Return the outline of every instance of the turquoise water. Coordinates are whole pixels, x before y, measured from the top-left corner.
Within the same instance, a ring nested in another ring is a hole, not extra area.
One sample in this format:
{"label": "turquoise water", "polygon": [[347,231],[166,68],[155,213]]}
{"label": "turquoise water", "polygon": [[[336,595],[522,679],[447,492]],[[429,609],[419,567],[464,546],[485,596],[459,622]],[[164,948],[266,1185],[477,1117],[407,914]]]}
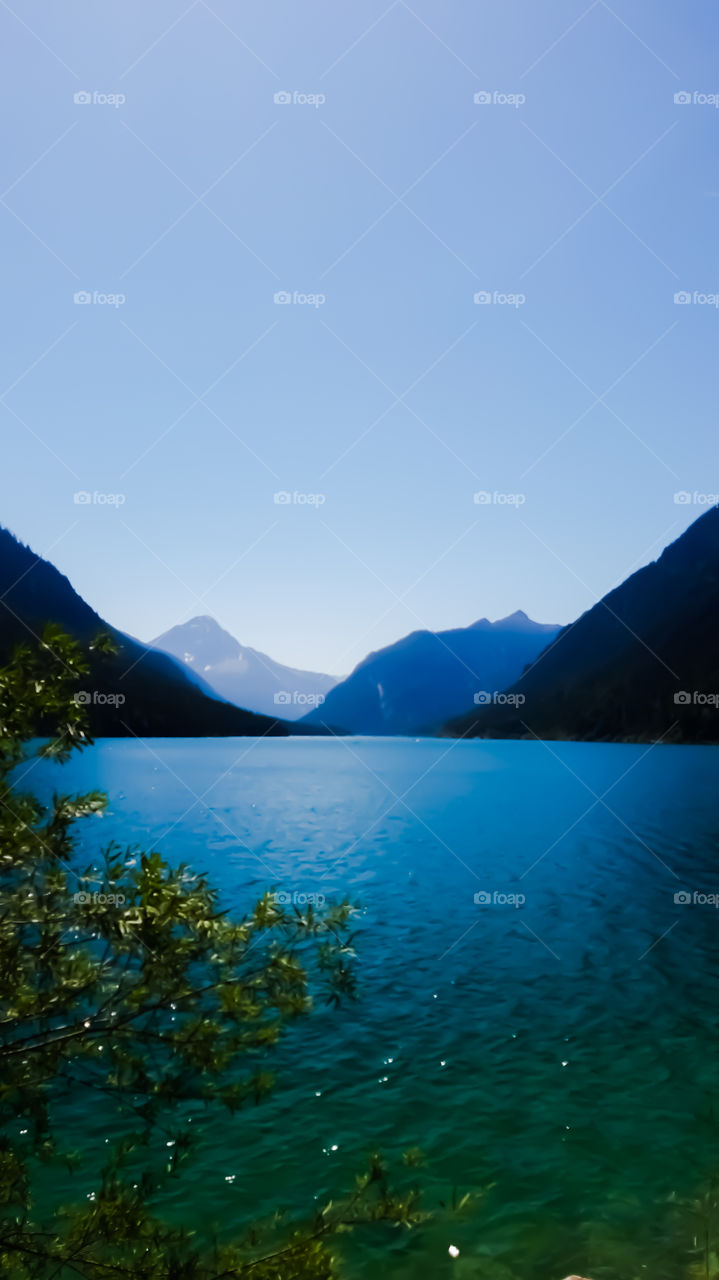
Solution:
{"label": "turquoise water", "polygon": [[[174,1186],[174,1208],[224,1235],[278,1205],[307,1207],[309,1198],[346,1189],[372,1147],[393,1155],[417,1145],[427,1154],[427,1208],[452,1200],[452,1191],[482,1193],[471,1216],[444,1215],[418,1232],[359,1235],[345,1245],[349,1277],[558,1280],[574,1270],[595,1280],[670,1279],[707,1275],[706,1232],[719,1250],[719,1225],[690,1203],[707,1195],[719,1170],[716,1086],[719,1039],[718,912],[709,902],[674,903],[675,893],[719,894],[718,748],[377,739],[103,741],[61,771],[40,764],[26,780],[39,789],[101,787],[112,797],[108,815],[78,824],[83,857],[111,838],[161,849],[165,856],[209,870],[228,903],[244,911],[263,888],[351,897],[362,903],[359,941],[362,1000],[337,1012],[323,1008],[295,1029],[277,1057],[290,1071],[266,1105],[208,1125],[197,1161]],[[500,901],[476,904],[474,894],[500,895]]]}

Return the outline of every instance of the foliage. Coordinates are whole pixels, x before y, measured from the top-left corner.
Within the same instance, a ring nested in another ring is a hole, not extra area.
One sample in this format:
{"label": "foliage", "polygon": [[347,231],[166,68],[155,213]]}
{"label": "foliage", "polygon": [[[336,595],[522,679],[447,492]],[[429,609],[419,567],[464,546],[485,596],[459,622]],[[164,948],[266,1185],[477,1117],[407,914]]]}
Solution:
{"label": "foliage", "polygon": [[[226,1247],[201,1240],[191,1225],[179,1227],[164,1222],[156,1207],[167,1179],[177,1177],[191,1151],[188,1117],[191,1107],[236,1109],[263,1098],[274,1084],[265,1060],[291,1022],[308,1014],[318,994],[332,1002],[355,995],[350,903],[344,902],[321,912],[285,907],[268,892],[242,920],[228,916],[208,879],[183,865],[172,868],[158,852],[140,853],[112,845],[105,849],[101,866],[78,871],[73,829],[76,820],[101,814],[107,799],[103,794],[55,795],[47,808],[23,786],[37,756],[63,760],[90,743],[83,708],[72,695],[89,666],[74,640],[49,627],[39,647],[22,646],[0,672],[0,1271],[11,1280],[108,1280],[130,1276],[144,1280],[328,1280],[338,1274],[333,1238],[356,1224],[381,1221],[410,1226],[421,1220],[416,1189],[400,1194],[391,1189],[382,1159],[374,1156],[349,1197],[323,1206],[301,1228],[277,1216]],[[88,1200],[59,1209],[41,1209],[43,1181],[96,1157],[90,1132],[80,1153],[66,1150],[58,1117],[79,1091],[110,1101],[118,1120],[98,1166],[97,1189]],[[160,1132],[168,1155],[159,1169],[151,1154]],[[53,729],[49,742],[31,741]],[[414,1151],[406,1162],[410,1168],[420,1162]]]}

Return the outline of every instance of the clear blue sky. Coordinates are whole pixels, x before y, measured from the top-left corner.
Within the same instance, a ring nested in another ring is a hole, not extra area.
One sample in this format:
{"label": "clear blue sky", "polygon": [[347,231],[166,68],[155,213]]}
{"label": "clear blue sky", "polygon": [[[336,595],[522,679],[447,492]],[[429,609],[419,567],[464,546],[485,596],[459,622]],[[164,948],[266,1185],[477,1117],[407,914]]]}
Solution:
{"label": "clear blue sky", "polygon": [[[706,101],[675,104],[674,94],[718,94],[716,5],[585,0],[432,2],[231,0],[68,0],[61,5],[17,0],[0,8],[6,70],[0,90],[12,128],[1,160],[5,331],[0,347],[3,447],[0,521],[57,565],[106,620],[146,640],[197,613],[211,613],[240,639],[288,663],[343,673],[367,652],[419,626],[442,628],[524,609],[540,621],[569,621],[680,533],[705,508],[672,501],[676,490],[716,492],[717,308],[708,303],[674,304],[675,291],[718,292],[719,110]],[[476,291],[525,295],[523,304],[474,304]],[[123,305],[73,302],[78,291],[126,295]],[[77,491],[124,495],[123,505],[73,502]],[[524,495],[523,504],[473,502],[476,491]],[[321,305],[273,302],[282,290],[326,297]],[[323,504],[273,502],[276,491],[324,496]],[[474,103],[482,93],[525,95],[525,103]],[[324,103],[273,101],[280,93],[325,96]],[[125,103],[73,101],[82,93],[125,96]]]}

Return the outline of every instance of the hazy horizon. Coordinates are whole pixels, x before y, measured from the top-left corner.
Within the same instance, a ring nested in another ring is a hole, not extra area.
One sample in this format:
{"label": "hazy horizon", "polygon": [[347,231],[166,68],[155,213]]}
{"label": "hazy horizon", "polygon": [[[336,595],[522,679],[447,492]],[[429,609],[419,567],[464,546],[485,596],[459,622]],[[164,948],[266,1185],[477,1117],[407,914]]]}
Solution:
{"label": "hazy horizon", "polygon": [[[468,622],[440,628],[442,632],[470,627],[481,621],[488,621],[493,625],[506,620],[517,612],[526,612],[521,610],[514,610],[503,618],[475,618]],[[189,616],[178,623],[174,623],[174,627],[182,627],[201,618],[209,618],[231,635],[233,634],[228,627],[223,626],[222,621],[211,615],[201,615],[197,614]],[[132,637],[152,645],[174,628],[168,628],[152,637]],[[345,678],[351,673],[350,669],[341,671],[330,671],[323,673],[335,676],[340,679]],[[239,636],[233,636],[243,647],[257,649],[257,646]],[[530,621],[546,626],[563,626],[567,623],[557,624],[541,619],[532,618]],[[401,641],[410,632],[404,632],[380,648],[391,646]],[[273,653],[265,655],[287,666],[297,666],[297,664],[285,663]],[[319,671],[317,667],[311,665],[303,670]],[[367,657],[373,651],[369,649],[363,657]],[[410,630],[423,630],[423,628],[411,628]],[[353,663],[352,670],[356,667],[357,663]]]}

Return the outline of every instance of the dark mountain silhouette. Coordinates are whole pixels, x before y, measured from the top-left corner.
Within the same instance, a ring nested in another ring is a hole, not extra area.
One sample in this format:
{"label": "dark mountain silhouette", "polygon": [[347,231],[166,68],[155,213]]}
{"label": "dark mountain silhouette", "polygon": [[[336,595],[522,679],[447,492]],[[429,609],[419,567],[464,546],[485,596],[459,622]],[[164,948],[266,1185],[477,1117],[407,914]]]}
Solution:
{"label": "dark mountain silhouette", "polygon": [[[47,622],[55,623],[86,646],[101,632],[110,633],[119,652],[111,658],[91,657],[91,675],[83,682],[82,693],[89,696],[87,707],[91,731],[96,736],[200,736],[285,734],[290,730],[284,722],[256,715],[216,699],[202,682],[192,678],[174,659],[149,648],[104,623],[97,613],[78,595],[67,578],[54,567],[17,540],[9,531],[0,528],[0,659],[7,657],[17,643],[36,639]],[[124,696],[121,706],[107,699]]]}
{"label": "dark mountain silhouette", "polygon": [[507,737],[536,735],[542,738],[614,740],[653,740],[665,734],[670,741],[719,741],[719,710],[714,699],[719,693],[719,508],[714,507],[698,519],[656,561],[638,571],[557,636],[527,672],[506,692],[524,697],[523,705],[491,705],[474,709],[448,726],[447,732],[454,735]]}
{"label": "dark mountain silhouette", "polygon": [[271,715],[278,714],[291,721],[300,718],[323,699],[338,682],[337,677],[290,668],[279,663],[257,650],[242,645],[210,616],[198,616],[185,623],[174,627],[151,642],[152,647],[171,655],[204,680],[216,694],[230,702],[256,712]]}
{"label": "dark mountain silhouette", "polygon": [[341,731],[374,734],[408,734],[434,731],[468,706],[480,692],[500,690],[517,677],[559,631],[556,625],[535,623],[520,611],[493,623],[484,618],[467,627],[439,632],[417,631],[364,659],[346,680],[334,687],[322,705],[306,717],[307,724],[324,724]]}

